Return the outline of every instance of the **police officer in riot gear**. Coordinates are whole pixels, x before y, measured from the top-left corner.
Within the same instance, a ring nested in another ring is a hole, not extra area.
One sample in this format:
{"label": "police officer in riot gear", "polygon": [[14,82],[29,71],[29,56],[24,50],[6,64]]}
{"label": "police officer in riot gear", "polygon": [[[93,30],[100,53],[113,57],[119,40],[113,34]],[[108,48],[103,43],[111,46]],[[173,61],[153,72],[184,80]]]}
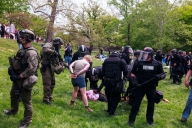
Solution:
{"label": "police officer in riot gear", "polygon": [[163,55],[162,56],[162,51],[161,50],[157,50],[155,57],[155,59],[161,63],[162,63]]}
{"label": "police officer in riot gear", "polygon": [[121,58],[125,60],[126,64],[129,65],[131,61],[130,54],[133,54],[133,51],[131,47],[129,46],[125,46],[122,53]]}
{"label": "police officer in riot gear", "polygon": [[123,82],[121,78],[122,77],[122,73],[123,71],[123,76],[126,76],[128,72],[126,67],[126,63],[124,59],[121,59],[119,53],[114,52],[106,59],[105,60],[102,66],[102,72],[104,80],[103,80],[105,87],[105,93],[107,97],[108,101],[108,107],[107,111],[110,116],[113,115],[115,115],[115,111],[117,107],[118,103],[119,102],[121,98],[121,94],[123,90]]}
{"label": "police officer in riot gear", "polygon": [[53,42],[46,42],[41,51],[41,57],[42,61],[41,63],[42,65],[40,69],[42,75],[43,87],[44,96],[43,97],[43,101],[44,103],[49,105],[53,101],[53,97],[52,96],[53,90],[55,86],[55,74],[53,74],[58,72],[55,72],[55,70],[57,67],[57,66],[56,62],[61,61],[62,61],[62,59],[58,52],[55,48],[56,48],[55,42],[57,42],[57,44],[63,44],[63,40],[61,38],[57,37],[54,40],[53,38]]}
{"label": "police officer in riot gear", "polygon": [[[147,122],[151,125],[153,125],[154,120],[153,119],[154,109],[154,105],[156,93],[156,86],[158,86],[158,81],[164,79],[166,76],[163,70],[162,65],[162,64],[155,60],[153,58],[154,51],[153,50],[151,47],[145,47],[139,58],[139,62],[136,64],[134,64],[131,74],[130,80],[132,84],[132,85],[136,87],[135,91],[136,95],[135,99],[133,102],[132,108],[130,113],[129,118],[128,124],[131,126],[133,126],[136,118],[137,113],[138,113],[141,102],[145,94],[146,94],[148,101],[146,117]],[[143,84],[142,86],[140,85]]]}
{"label": "police officer in riot gear", "polygon": [[93,68],[92,68],[90,72],[90,77],[89,82],[90,80],[90,89],[97,90],[98,89],[98,85],[97,84],[100,78],[102,80],[103,79],[102,70],[102,66],[97,66]]}
{"label": "police officer in riot gear", "polygon": [[[129,81],[129,85],[124,96],[125,100],[126,100],[127,95],[128,97],[128,103],[132,106],[134,99],[135,95],[134,91],[135,87],[131,82],[132,81]],[[138,61],[139,62],[138,58],[139,60],[140,53],[141,51],[140,50],[136,50],[134,53],[134,57],[131,63],[131,70],[134,64],[137,65]]]}
{"label": "police officer in riot gear", "polygon": [[177,53],[177,50],[176,49],[172,49],[171,52],[172,56],[171,57],[171,73],[173,80],[172,84],[176,84],[177,81],[179,85],[180,83],[181,85],[181,80],[179,76],[180,72],[182,59],[181,58]]}
{"label": "police officer in riot gear", "polygon": [[[24,117],[19,128],[26,128],[32,121],[33,110],[32,109],[32,102],[31,98],[32,90],[33,85],[28,85],[24,86],[25,81],[30,77],[33,76],[37,75],[37,71],[40,59],[38,55],[38,53],[35,48],[31,45],[31,41],[33,41],[35,36],[34,37],[34,33],[30,30],[26,29],[19,31],[20,37],[20,39],[23,46],[23,48],[19,50],[13,60],[12,58],[11,61],[12,65],[9,67],[8,72],[8,73],[10,76],[11,81],[13,81],[12,87],[10,92],[11,98],[11,109],[9,110],[4,110],[4,113],[8,115],[14,115],[18,112],[19,108],[19,99],[21,96],[21,101],[23,102],[24,108]],[[18,89],[20,91],[17,93],[14,92]]]}
{"label": "police officer in riot gear", "polygon": [[86,45],[80,45],[80,47],[79,47],[77,52],[75,52],[72,58],[72,62],[74,62],[76,60],[84,59],[82,58],[86,55],[89,55],[89,52],[85,46]]}

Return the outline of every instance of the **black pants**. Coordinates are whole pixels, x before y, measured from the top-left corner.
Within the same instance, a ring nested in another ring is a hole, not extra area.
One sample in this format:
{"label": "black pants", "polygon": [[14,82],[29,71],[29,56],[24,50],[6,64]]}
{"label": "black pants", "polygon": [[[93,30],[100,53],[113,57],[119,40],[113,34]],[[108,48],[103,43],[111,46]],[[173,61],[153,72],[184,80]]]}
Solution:
{"label": "black pants", "polygon": [[121,93],[123,92],[119,91],[123,88],[121,88],[122,86],[122,81],[106,81],[106,79],[104,83],[106,87],[105,89],[105,93],[107,97],[108,103],[108,111],[109,115],[114,115],[116,109],[121,98]]}
{"label": "black pants", "polygon": [[173,83],[180,82],[181,82],[180,76],[181,78],[180,74],[179,67],[173,67],[172,70]]}
{"label": "black pants", "polygon": [[149,122],[153,122],[154,106],[154,102],[156,94],[156,87],[152,86],[150,87],[152,88],[140,88],[135,90],[136,96],[132,106],[131,112],[129,116],[129,122],[134,122],[136,118],[137,113],[138,113],[141,102],[145,94],[146,94],[148,101],[147,107],[146,120]]}

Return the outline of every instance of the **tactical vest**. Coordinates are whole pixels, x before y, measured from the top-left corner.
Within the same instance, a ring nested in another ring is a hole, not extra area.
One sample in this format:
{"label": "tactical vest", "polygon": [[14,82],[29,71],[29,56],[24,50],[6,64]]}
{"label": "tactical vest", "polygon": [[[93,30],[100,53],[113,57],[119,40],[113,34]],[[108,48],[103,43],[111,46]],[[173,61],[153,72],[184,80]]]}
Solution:
{"label": "tactical vest", "polygon": [[[152,62],[143,61],[139,61],[137,64],[138,64],[137,73],[136,75],[138,80],[139,84],[141,84],[153,78],[154,78],[154,77],[157,73],[157,68],[159,68],[159,64],[156,60],[152,60]],[[147,85],[156,85],[158,81],[154,82],[156,81],[150,81],[152,82],[148,82]]]}
{"label": "tactical vest", "polygon": [[12,57],[10,61],[11,61],[13,67],[17,74],[18,73],[19,74],[26,70],[26,69],[28,66],[27,60],[24,59],[24,57],[27,51],[31,50],[35,50],[37,54],[38,60],[38,66],[37,70],[39,67],[40,59],[38,53],[35,48],[31,47],[26,49],[21,49],[17,52],[16,56]]}
{"label": "tactical vest", "polygon": [[105,76],[103,77],[113,79],[117,79],[121,77],[121,59],[116,57],[110,57],[106,59],[103,64],[104,68],[104,69]]}

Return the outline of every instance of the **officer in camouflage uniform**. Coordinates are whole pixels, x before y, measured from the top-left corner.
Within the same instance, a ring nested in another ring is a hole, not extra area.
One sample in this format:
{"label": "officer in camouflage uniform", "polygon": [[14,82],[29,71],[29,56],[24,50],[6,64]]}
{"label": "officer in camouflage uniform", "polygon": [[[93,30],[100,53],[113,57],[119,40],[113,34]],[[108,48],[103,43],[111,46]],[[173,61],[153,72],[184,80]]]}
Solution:
{"label": "officer in camouflage uniform", "polygon": [[19,128],[26,128],[32,121],[32,112],[33,114],[32,107],[32,102],[31,98],[32,86],[29,87],[25,86],[24,85],[25,80],[32,76],[37,76],[37,72],[39,61],[39,57],[37,52],[30,42],[35,39],[33,38],[35,37],[33,32],[29,30],[25,29],[19,32],[20,36],[20,39],[23,46],[23,48],[19,50],[14,58],[13,60],[12,58],[12,64],[8,69],[8,73],[10,76],[11,81],[13,81],[13,84],[10,93],[11,97],[11,109],[9,110],[4,110],[4,113],[8,115],[14,115],[18,112],[19,102],[20,97],[22,101],[24,106],[24,118]]}
{"label": "officer in camouflage uniform", "polygon": [[[49,105],[53,101],[53,97],[52,96],[53,90],[55,86],[55,82],[54,67],[54,61],[59,58],[60,58],[60,56],[59,54],[55,49],[54,45],[53,45],[55,41],[60,42],[57,44],[63,44],[63,40],[61,38],[57,37],[54,40],[53,38],[53,42],[51,42],[45,43],[45,44],[42,49],[41,53],[41,57],[42,61],[41,63],[42,65],[40,69],[42,76],[43,85],[43,89],[44,93],[43,100],[44,103]],[[60,59],[61,61],[63,60],[61,59]]]}

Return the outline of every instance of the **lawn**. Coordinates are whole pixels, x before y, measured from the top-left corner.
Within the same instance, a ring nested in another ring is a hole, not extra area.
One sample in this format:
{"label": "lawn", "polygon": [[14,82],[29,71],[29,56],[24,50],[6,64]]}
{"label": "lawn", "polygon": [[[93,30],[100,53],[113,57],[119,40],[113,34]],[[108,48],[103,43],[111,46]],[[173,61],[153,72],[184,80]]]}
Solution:
{"label": "lawn", "polygon": [[[59,75],[56,75],[56,85],[53,94],[54,101],[52,105],[47,105],[43,104],[42,100],[43,94],[43,89],[41,77],[41,74],[39,73],[38,83],[34,86],[32,99],[33,107],[33,121],[29,127],[30,128],[122,128],[129,127],[127,123],[131,107],[126,104],[121,107],[118,107],[116,111],[119,115],[114,117],[108,117],[107,113],[103,111],[107,106],[106,102],[93,101],[89,101],[89,106],[95,111],[91,113],[86,113],[83,103],[79,97],[76,101],[77,105],[72,107],[69,104],[71,99],[71,95],[73,88],[70,79],[70,74],[67,68],[65,71]],[[170,101],[169,103],[161,102],[155,105],[155,112],[154,116],[155,126],[148,125],[145,118],[147,102],[146,98],[144,98],[141,105],[140,110],[136,119],[134,127],[137,128],[145,128],[149,127],[162,128],[192,128],[192,120],[191,116],[186,123],[180,122],[182,112],[189,94],[189,90],[185,87],[183,83],[180,85],[170,85],[171,81],[169,78],[169,73],[167,73],[167,77],[159,83],[158,89],[164,93],[164,97]],[[8,57],[16,53],[18,48],[16,41],[5,39],[0,39],[0,73],[1,71],[0,80],[0,128],[15,128],[19,126],[20,122],[23,117],[23,112],[24,108],[22,103],[20,103],[19,112],[14,116],[8,116],[3,113],[4,109],[10,109],[10,94],[11,82],[8,75],[7,70],[9,66]],[[100,60],[93,58],[93,66],[98,66],[102,64]],[[37,43],[33,43],[33,45],[40,53],[41,45]],[[92,56],[96,55],[98,53],[94,52]],[[63,54],[63,48],[60,53]],[[165,71],[169,72],[166,68]],[[122,101],[119,105],[123,104]],[[104,88],[102,91],[104,92]]]}

